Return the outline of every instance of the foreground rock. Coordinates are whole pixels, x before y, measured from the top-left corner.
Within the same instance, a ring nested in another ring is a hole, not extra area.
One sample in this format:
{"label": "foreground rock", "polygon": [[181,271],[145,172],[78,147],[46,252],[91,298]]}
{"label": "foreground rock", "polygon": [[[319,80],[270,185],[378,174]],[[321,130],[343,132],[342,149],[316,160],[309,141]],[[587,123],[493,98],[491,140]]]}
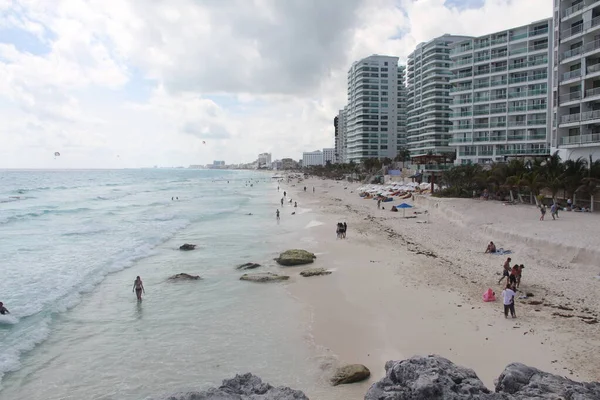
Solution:
{"label": "foreground rock", "polygon": [[313,263],[316,256],[314,253],[309,252],[305,250],[296,249],[292,249],[281,253],[279,257],[274,260],[281,265],[286,266],[291,266],[302,265],[306,264]]}
{"label": "foreground rock", "polygon": [[257,263],[246,263],[237,267],[238,270],[247,270],[254,269],[260,267],[261,267],[261,265]]}
{"label": "foreground rock", "polygon": [[181,250],[186,251],[194,250],[196,247],[196,245],[194,244],[186,244],[188,243],[182,245],[178,248]]}
{"label": "foreground rock", "polygon": [[201,279],[201,277],[197,275],[192,275],[185,273],[180,273],[167,278],[170,280],[197,280]]}
{"label": "foreground rock", "polygon": [[499,377],[496,387],[496,392],[511,394],[511,399],[525,400],[526,399],[575,399],[579,400],[590,399],[600,399],[600,383],[595,382],[591,383],[585,383],[575,382],[563,377],[555,375],[518,363],[513,363],[508,365]]}
{"label": "foreground rock", "polygon": [[546,399],[550,400],[567,399],[587,400],[600,399],[600,383],[579,383],[517,363],[508,365],[498,379],[495,393],[491,392],[477,376],[473,370],[455,365],[450,361],[440,356],[430,356],[426,357],[415,357],[402,361],[390,361],[385,364],[386,377],[372,385],[365,396],[365,400],[451,400],[465,399],[474,400],[511,400]]}
{"label": "foreground rock", "polygon": [[337,369],[334,375],[331,379],[332,385],[336,386],[340,384],[348,384],[362,381],[370,377],[370,370],[363,365],[357,364],[353,364],[351,365],[347,365]]}
{"label": "foreground rock", "polygon": [[242,375],[236,375],[234,379],[224,380],[220,388],[212,388],[205,391],[184,393],[174,395],[164,398],[164,400],[309,400],[303,392],[286,387],[274,387],[267,383],[263,383],[260,378],[249,373]]}
{"label": "foreground rock", "polygon": [[305,270],[301,272],[300,273],[301,276],[306,277],[316,276],[327,275],[331,274],[331,271],[329,271],[323,268],[311,268]]}
{"label": "foreground rock", "polygon": [[261,273],[245,274],[240,277],[240,280],[256,282],[262,283],[288,280],[290,276],[283,275],[279,275],[268,272],[264,272],[266,273]]}

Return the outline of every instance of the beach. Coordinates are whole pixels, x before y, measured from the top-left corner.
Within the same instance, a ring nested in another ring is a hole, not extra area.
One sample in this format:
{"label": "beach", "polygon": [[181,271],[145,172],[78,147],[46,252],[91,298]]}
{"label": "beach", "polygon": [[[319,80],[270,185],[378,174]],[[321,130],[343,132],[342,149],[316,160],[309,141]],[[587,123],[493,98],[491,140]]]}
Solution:
{"label": "beach", "polygon": [[[45,400],[71,398],[137,400],[214,386],[238,373],[252,372],[275,386],[286,385],[303,391],[310,399],[329,400],[362,399],[370,385],[383,377],[385,362],[435,353],[474,370],[490,389],[506,365],[516,361],[576,380],[600,380],[596,351],[600,338],[597,321],[600,306],[595,294],[600,283],[595,240],[599,232],[597,215],[563,212],[558,221],[540,221],[535,207],[467,199],[439,199],[424,195],[382,204],[387,209],[377,210],[377,202],[359,197],[360,184],[317,179],[276,183],[271,174],[251,172],[134,171],[103,173],[59,173],[47,190],[48,175],[34,178],[45,183],[19,192],[25,201],[10,203],[11,215],[1,215],[4,228],[13,232],[3,251],[12,257],[3,289],[16,322],[1,329],[0,364],[4,369],[0,399]],[[490,239],[525,266],[520,295],[531,292],[534,296],[516,300],[517,319],[504,318],[498,281],[505,256],[483,254]],[[281,252],[295,247],[316,253],[317,259],[309,267],[323,267],[332,274],[304,278],[299,275],[307,266],[282,267],[273,260]],[[369,381],[332,387],[328,381],[338,365],[360,363],[372,370]],[[271,272],[291,277],[286,282],[262,284],[238,280],[244,272]],[[142,276],[147,291],[143,303],[136,303],[131,286],[136,275]],[[182,272],[201,275],[200,281],[168,282],[168,276]],[[481,296],[488,287],[495,290],[498,301],[484,304]],[[348,223],[347,239],[336,239],[336,223]],[[235,267],[250,261],[263,265],[254,271],[238,271]],[[404,201],[415,207],[392,214],[390,206]],[[199,245],[189,253],[177,249],[183,242]],[[23,282],[30,291],[9,282]],[[31,289],[37,295],[26,302]],[[287,191],[283,207],[279,202]]]}
{"label": "beach", "polygon": [[[539,213],[535,207],[467,199],[439,199],[418,195],[405,215],[417,218],[403,218],[403,212],[389,212],[392,203],[382,203],[388,210],[377,210],[377,201],[361,199],[356,190],[360,184],[310,178],[288,189],[300,206],[311,209],[310,221],[304,221],[312,239],[304,241],[306,249],[319,254],[315,264],[334,271],[328,276],[300,280],[288,286],[289,292],[312,309],[314,342],[332,351],[342,363],[362,363],[372,370],[371,382],[381,378],[385,361],[418,355],[437,354],[474,369],[490,389],[504,367],[511,362],[520,362],[576,380],[599,380],[600,376],[595,348],[600,344],[599,324],[594,324],[600,311],[597,296],[599,262],[594,243],[600,230],[597,215],[563,212],[557,220],[538,221]],[[525,265],[519,296],[528,292],[534,296],[516,301],[517,319],[504,318],[501,299],[491,303],[483,303],[482,294],[491,287],[499,298],[503,287],[497,284],[506,256],[483,254],[489,240],[511,252],[512,261]],[[335,239],[336,222],[348,222],[347,239]],[[356,393],[364,393],[370,382],[356,385]]]}

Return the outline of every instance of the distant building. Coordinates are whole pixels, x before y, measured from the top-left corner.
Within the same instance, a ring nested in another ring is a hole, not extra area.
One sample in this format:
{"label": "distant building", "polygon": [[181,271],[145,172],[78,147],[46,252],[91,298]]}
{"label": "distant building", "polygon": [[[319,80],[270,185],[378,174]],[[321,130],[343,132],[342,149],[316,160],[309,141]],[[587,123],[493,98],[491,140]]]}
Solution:
{"label": "distant building", "polygon": [[282,166],[281,170],[282,169],[288,170],[290,169],[294,169],[298,167],[298,165],[296,161],[290,158],[284,158],[281,160]]}
{"label": "distant building", "polygon": [[271,157],[271,153],[262,153],[258,155],[257,166],[258,169],[267,168],[271,168],[271,162],[272,164]]}
{"label": "distant building", "polygon": [[274,170],[279,170],[283,169],[283,162],[280,160],[276,160],[271,163],[271,168]]}
{"label": "distant building", "polygon": [[206,168],[211,169],[225,169],[226,167],[225,161],[213,161],[213,163],[206,166]]}
{"label": "distant building", "polygon": [[329,162],[332,164],[335,163],[335,148],[324,148],[323,151],[323,165],[326,165],[328,161]]}
{"label": "distant building", "polygon": [[320,150],[315,150],[317,151],[309,152],[303,152],[302,162],[302,166],[304,167],[322,165],[324,164],[324,155],[322,151]]}
{"label": "distant building", "polygon": [[347,163],[347,137],[348,133],[347,126],[347,121],[348,106],[346,106],[341,110],[339,110],[338,116],[334,119],[335,133],[335,163]]}

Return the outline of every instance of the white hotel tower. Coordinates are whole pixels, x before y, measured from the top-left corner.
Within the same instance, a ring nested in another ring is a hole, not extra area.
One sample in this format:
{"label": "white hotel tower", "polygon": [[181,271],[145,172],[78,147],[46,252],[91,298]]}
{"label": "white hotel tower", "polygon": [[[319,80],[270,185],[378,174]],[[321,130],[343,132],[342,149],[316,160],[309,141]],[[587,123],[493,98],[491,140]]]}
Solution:
{"label": "white hotel tower", "polygon": [[[408,56],[408,71],[407,146],[412,157],[429,154],[438,155],[455,151],[449,145],[451,134],[449,130],[451,124],[449,119],[451,98],[449,94],[451,73],[450,68],[450,44],[468,39],[468,37],[462,36],[445,35],[427,42],[419,44],[415,50]],[[434,165],[425,165],[420,168],[428,172],[438,170],[442,166]]]}
{"label": "white hotel tower", "polygon": [[546,19],[531,24],[494,33],[456,43],[451,52],[453,78],[452,83],[452,138],[451,145],[457,148],[457,163],[487,163],[503,161],[508,157],[549,155],[550,151],[550,137],[551,117],[548,107],[551,84],[551,75],[549,70],[551,54],[552,19]]}
{"label": "white hotel tower", "polygon": [[551,142],[553,151],[558,150],[562,159],[592,158],[594,161],[600,158],[600,0],[554,0],[554,34],[556,38],[554,45],[554,73],[553,110],[554,116]]}
{"label": "white hotel tower", "polygon": [[398,88],[402,86],[398,81],[398,57],[373,55],[353,63],[348,73],[348,104],[345,114],[345,127],[344,132],[346,141],[345,161],[359,162],[364,159],[371,158],[393,158],[397,155],[398,137]]}

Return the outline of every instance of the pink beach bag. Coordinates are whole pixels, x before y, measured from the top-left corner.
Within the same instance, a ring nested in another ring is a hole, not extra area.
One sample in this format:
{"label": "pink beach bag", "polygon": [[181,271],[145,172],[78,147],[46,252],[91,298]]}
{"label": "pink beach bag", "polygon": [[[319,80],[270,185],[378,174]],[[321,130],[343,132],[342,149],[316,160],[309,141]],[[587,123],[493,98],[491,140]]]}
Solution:
{"label": "pink beach bag", "polygon": [[495,294],[491,288],[487,288],[489,289],[483,294],[483,301],[486,302],[491,302],[496,301]]}

